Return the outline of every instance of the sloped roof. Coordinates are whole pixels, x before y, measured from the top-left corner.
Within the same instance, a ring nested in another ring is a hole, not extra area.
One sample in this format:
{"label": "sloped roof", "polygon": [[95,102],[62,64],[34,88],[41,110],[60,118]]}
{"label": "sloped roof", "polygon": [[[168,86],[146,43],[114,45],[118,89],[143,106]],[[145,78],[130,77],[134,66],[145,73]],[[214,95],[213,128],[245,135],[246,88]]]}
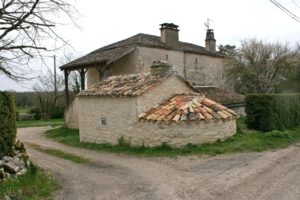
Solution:
{"label": "sloped roof", "polygon": [[218,102],[224,105],[241,104],[243,104],[245,101],[245,96],[234,92],[219,88],[215,87],[195,87],[195,91],[196,90],[200,93],[205,95],[206,97]]}
{"label": "sloped roof", "polygon": [[77,96],[102,96],[119,97],[123,97],[138,96],[142,94],[156,86],[169,77],[175,75],[177,76],[175,72],[171,72],[162,77],[153,76],[149,73],[141,74],[143,73],[131,74],[127,74],[115,76],[112,76],[100,82],[93,85],[87,89],[80,92]]}
{"label": "sloped roof", "polygon": [[101,63],[105,63],[108,64],[115,61],[124,56],[130,53],[135,50],[135,47],[140,46],[158,48],[165,49],[176,50],[194,53],[203,55],[207,55],[217,57],[223,57],[223,55],[219,53],[206,50],[205,48],[194,44],[182,42],[178,42],[177,46],[169,46],[161,41],[160,37],[152,35],[140,33],[124,40],[114,43],[98,49],[90,53],[71,62],[60,67],[62,69],[70,68],[74,68],[80,66],[84,66]]}
{"label": "sloped roof", "polygon": [[225,107],[218,103],[207,98],[203,95],[195,93],[192,94],[178,94],[173,96],[159,105],[155,106],[148,111],[139,115],[139,120],[145,122],[156,122],[169,123],[174,122],[179,123],[185,121],[185,122],[196,121],[227,120],[236,118],[237,114],[233,111]]}

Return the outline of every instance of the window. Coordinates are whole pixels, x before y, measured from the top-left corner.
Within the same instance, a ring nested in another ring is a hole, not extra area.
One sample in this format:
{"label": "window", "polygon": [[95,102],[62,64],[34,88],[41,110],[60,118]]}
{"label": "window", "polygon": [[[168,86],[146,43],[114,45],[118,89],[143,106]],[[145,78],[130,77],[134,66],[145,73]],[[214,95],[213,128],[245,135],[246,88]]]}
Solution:
{"label": "window", "polygon": [[107,124],[107,118],[103,117],[101,117],[101,124],[102,126],[106,126]]}
{"label": "window", "polygon": [[195,59],[195,63],[199,62],[198,61],[196,57]]}
{"label": "window", "polygon": [[166,54],[166,61],[168,61],[168,54]]}

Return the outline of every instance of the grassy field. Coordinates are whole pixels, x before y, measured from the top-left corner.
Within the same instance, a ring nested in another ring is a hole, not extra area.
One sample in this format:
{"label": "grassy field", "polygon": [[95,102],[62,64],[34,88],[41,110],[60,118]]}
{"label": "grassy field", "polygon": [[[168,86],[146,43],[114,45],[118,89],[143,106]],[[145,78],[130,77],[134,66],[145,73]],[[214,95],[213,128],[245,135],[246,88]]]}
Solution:
{"label": "grassy field", "polygon": [[55,179],[44,171],[36,167],[32,167],[28,173],[16,179],[7,180],[7,181],[0,183],[0,199],[4,199],[4,196],[7,195],[12,199],[21,200],[48,200],[53,199],[52,196],[53,192],[59,189],[59,185]]}
{"label": "grassy field", "polygon": [[17,121],[17,126],[18,128],[31,127],[49,126],[59,126],[64,125],[64,119],[62,118],[60,119],[43,120],[31,120]]}
{"label": "grassy field", "polygon": [[224,141],[219,141],[210,144],[196,145],[189,144],[181,148],[172,148],[166,145],[162,145],[154,148],[140,147],[131,147],[123,141],[121,139],[118,145],[103,144],[81,143],[79,141],[79,134],[78,130],[72,129],[61,128],[50,130],[46,133],[46,136],[64,144],[79,147],[96,150],[139,155],[146,156],[166,156],[189,155],[212,155],[228,153],[239,152],[264,151],[265,150],[283,148],[300,141],[300,127],[284,131],[273,131],[265,133],[247,129],[244,119],[239,119],[237,125],[238,123],[237,133],[232,137]]}
{"label": "grassy field", "polygon": [[58,157],[80,164],[82,163],[86,163],[91,162],[87,159],[82,157],[69,153],[64,152],[58,149],[49,148],[45,148],[39,145],[35,144],[27,143],[30,147],[34,148],[34,149],[47,154]]}

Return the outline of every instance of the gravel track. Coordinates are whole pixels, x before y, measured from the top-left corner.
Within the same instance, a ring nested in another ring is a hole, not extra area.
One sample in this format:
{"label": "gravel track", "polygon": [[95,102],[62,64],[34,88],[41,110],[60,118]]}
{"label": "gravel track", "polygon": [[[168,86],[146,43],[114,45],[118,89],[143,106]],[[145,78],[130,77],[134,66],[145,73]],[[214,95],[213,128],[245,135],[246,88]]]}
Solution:
{"label": "gravel track", "polygon": [[179,199],[196,200],[225,200],[229,199],[238,200],[300,200],[300,146],[296,145],[281,150],[258,153],[242,153],[217,156],[208,158],[192,156],[173,158],[144,158],[83,149],[64,145],[46,138],[42,134],[51,127],[38,127],[34,128],[18,128],[18,137],[23,142],[37,144],[45,147],[59,149],[63,151],[87,158],[92,162],[79,164],[39,152],[27,146],[27,150],[32,161],[39,166],[53,172],[64,188],[55,195],[55,200],[113,200],[117,199],[128,200],[136,199],[147,200],[175,200]]}

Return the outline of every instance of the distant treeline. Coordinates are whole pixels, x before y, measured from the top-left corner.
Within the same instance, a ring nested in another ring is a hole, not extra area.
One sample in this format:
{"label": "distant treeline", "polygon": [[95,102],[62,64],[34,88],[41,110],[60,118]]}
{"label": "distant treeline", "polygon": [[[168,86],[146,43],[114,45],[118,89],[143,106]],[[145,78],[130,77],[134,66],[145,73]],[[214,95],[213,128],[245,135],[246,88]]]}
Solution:
{"label": "distant treeline", "polygon": [[[60,92],[55,93],[52,91],[43,91],[23,92],[19,92],[11,91],[10,93],[14,96],[17,109],[17,119],[22,117],[25,113],[30,114],[36,119],[62,118],[64,113],[65,107],[65,95],[63,91],[58,91]],[[71,91],[70,95],[70,99],[74,99],[75,95]]]}
{"label": "distant treeline", "polygon": [[[38,96],[41,92],[34,92],[36,91],[28,92],[19,92],[11,91],[10,93],[14,96],[17,109],[18,108],[35,107],[39,107],[40,105],[38,104],[40,104]],[[57,93],[59,97],[57,101],[57,105],[64,105],[65,103],[65,99],[64,92],[61,91]],[[74,98],[74,94],[70,93],[71,98]],[[47,92],[49,95],[49,93],[54,95],[54,92]]]}

